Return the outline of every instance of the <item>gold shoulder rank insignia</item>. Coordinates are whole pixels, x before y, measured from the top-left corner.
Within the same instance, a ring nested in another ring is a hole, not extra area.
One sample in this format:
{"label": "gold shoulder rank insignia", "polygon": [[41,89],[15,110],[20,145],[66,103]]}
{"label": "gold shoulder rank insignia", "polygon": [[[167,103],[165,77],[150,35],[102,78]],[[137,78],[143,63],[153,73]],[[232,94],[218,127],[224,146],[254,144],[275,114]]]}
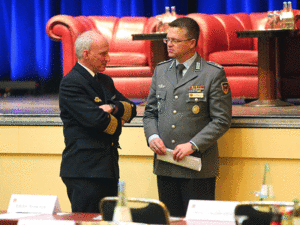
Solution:
{"label": "gold shoulder rank insignia", "polygon": [[229,86],[228,82],[222,82],[221,84],[223,92],[225,93],[223,94],[228,94],[230,86],[229,88]]}

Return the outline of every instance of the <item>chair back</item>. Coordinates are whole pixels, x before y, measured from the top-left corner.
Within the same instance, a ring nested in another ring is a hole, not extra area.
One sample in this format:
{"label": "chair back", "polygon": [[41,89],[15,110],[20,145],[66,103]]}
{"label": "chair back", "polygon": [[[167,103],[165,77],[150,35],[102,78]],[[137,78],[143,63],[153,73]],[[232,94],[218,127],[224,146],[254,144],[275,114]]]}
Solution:
{"label": "chair back", "polygon": [[245,224],[252,225],[258,224],[263,225],[267,225],[271,224],[272,219],[276,218],[279,214],[281,217],[281,213],[285,214],[285,213],[289,212],[293,209],[294,203],[290,202],[261,201],[257,202],[253,201],[254,202],[242,202],[236,206],[235,211],[235,218],[236,224]]}
{"label": "chair back", "polygon": [[[132,222],[138,223],[155,224],[170,224],[169,216],[170,218],[169,212],[165,205],[161,202],[157,200],[151,199],[131,198],[127,198],[128,208],[129,206],[132,216]],[[101,200],[100,205],[100,212],[102,215],[104,221],[112,221],[113,217],[114,209],[118,200],[118,197],[106,197]]]}

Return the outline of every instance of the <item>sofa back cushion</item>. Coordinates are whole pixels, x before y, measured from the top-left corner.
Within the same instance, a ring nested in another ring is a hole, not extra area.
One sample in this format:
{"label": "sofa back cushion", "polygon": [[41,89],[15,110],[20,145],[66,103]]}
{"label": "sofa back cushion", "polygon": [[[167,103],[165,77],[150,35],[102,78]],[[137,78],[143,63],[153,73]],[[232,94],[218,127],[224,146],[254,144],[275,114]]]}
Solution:
{"label": "sofa back cushion", "polygon": [[193,14],[188,14],[187,16],[193,19],[199,24],[200,28],[200,34],[197,47],[197,52],[206,60],[208,60],[209,54],[210,54],[217,51],[224,51],[228,50],[228,44],[227,35],[223,25],[221,23],[218,19],[212,16],[206,14],[198,13],[191,13]]}
{"label": "sofa back cushion", "polygon": [[129,67],[134,66],[148,66],[148,59],[146,55],[146,41],[132,41],[132,34],[144,33],[145,27],[147,23],[147,17],[121,17],[117,22],[114,31],[111,44],[110,45],[110,52],[109,52],[111,60],[108,64],[108,66],[125,66]]}
{"label": "sofa back cushion", "polygon": [[116,25],[116,29],[114,33],[113,41],[110,47],[110,51],[113,52],[134,52],[143,53],[145,48],[144,41],[133,41],[132,38],[132,34],[144,33],[145,26],[147,22],[147,18],[145,17],[121,17]]}
{"label": "sofa back cushion", "polygon": [[109,45],[111,45],[114,31],[117,23],[119,19],[117,17],[111,16],[89,16],[90,20],[93,21],[94,25],[99,32],[106,38],[109,43]]}
{"label": "sofa back cushion", "polygon": [[236,31],[245,30],[246,26],[250,26],[250,19],[249,15],[245,14],[241,14],[239,19],[232,15],[215,14],[211,16],[219,20],[225,30],[227,35],[228,49],[225,51],[217,51],[210,54],[208,60],[216,62],[224,66],[237,66],[244,65],[249,66],[247,65],[253,66],[257,65],[258,60],[257,59],[257,52],[252,50],[253,48],[253,42],[251,38],[238,38]]}
{"label": "sofa back cushion", "polygon": [[231,15],[219,14],[218,14],[211,15],[216,18],[220,21],[224,28],[226,32],[227,36],[228,48],[227,50],[251,50],[252,48],[252,43],[251,39],[239,38],[237,38],[237,34],[236,31],[246,30],[245,29],[245,28],[241,22],[235,17]]}

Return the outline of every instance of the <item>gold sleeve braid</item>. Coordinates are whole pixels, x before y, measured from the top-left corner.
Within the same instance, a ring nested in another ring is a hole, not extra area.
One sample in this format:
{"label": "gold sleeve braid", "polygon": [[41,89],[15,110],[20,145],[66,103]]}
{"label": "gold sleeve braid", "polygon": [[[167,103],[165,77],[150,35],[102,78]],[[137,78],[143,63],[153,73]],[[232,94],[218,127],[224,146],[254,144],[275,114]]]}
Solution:
{"label": "gold sleeve braid", "polygon": [[126,122],[128,122],[130,120],[132,113],[132,107],[130,103],[123,101],[120,102],[123,104],[124,108],[124,113],[122,117],[120,118],[122,119]]}
{"label": "gold sleeve braid", "polygon": [[110,118],[110,122],[107,127],[104,131],[106,133],[112,135],[114,134],[116,130],[118,125],[118,121],[117,120],[114,116],[110,115],[109,116]]}

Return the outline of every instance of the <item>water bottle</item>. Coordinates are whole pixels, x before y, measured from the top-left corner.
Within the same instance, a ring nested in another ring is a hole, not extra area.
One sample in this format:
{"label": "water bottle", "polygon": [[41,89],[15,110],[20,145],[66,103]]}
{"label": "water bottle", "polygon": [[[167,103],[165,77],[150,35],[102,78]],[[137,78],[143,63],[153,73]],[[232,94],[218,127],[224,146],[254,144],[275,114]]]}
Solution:
{"label": "water bottle", "polygon": [[175,6],[171,6],[171,10],[172,20],[171,22],[176,19],[177,19],[176,9]]}
{"label": "water bottle", "polygon": [[283,2],[283,10],[282,8],[280,16],[281,24],[281,28],[283,29],[287,29],[287,20],[289,16],[287,9],[287,2]]}
{"label": "water bottle", "polygon": [[270,167],[268,163],[266,163],[265,166],[263,178],[263,180],[260,193],[260,200],[263,201],[271,201],[275,198],[274,191],[273,189],[271,176],[270,171]]}
{"label": "water bottle", "polygon": [[130,208],[128,207],[127,202],[125,191],[125,186],[126,186],[124,181],[120,181],[118,185],[118,200],[116,206],[114,210],[113,218],[113,222],[132,222],[132,218]]}
{"label": "water bottle", "polygon": [[293,12],[292,5],[291,1],[288,2],[287,11],[286,27],[286,29],[294,29],[294,17]]}

